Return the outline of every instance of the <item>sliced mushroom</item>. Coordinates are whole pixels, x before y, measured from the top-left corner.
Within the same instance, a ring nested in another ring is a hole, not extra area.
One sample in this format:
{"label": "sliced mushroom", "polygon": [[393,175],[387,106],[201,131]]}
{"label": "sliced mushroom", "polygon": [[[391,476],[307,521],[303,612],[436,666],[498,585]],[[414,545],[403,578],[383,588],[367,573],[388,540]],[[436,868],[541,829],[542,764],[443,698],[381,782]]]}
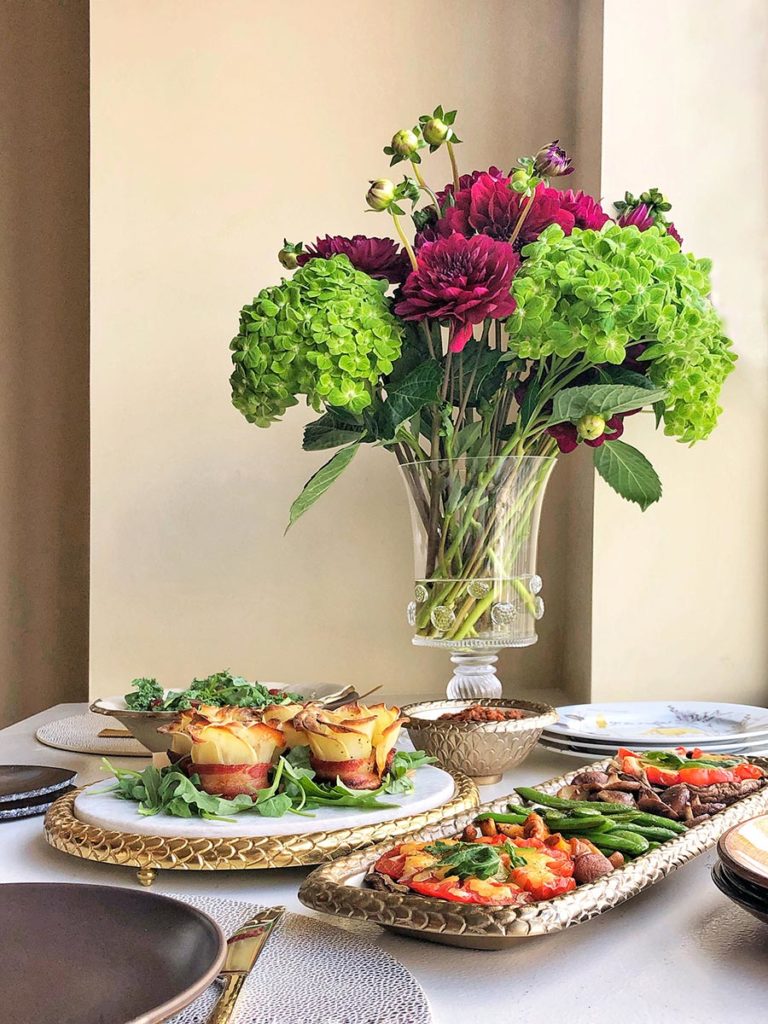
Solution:
{"label": "sliced mushroom", "polygon": [[640,809],[644,811],[672,819],[677,820],[678,816],[674,810],[660,799],[658,795],[648,790],[640,793],[637,800],[637,804]]}
{"label": "sliced mushroom", "polygon": [[609,779],[608,773],[601,771],[583,771],[573,778],[572,784],[581,788],[593,788],[598,789],[608,783]]}
{"label": "sliced mushroom", "polygon": [[630,806],[635,806],[635,799],[631,793],[617,790],[608,790],[606,789],[597,794],[597,799],[604,802],[624,804]]}
{"label": "sliced mushroom", "polygon": [[625,863],[625,859],[623,854],[619,851],[614,851],[608,858],[608,859],[615,869],[623,867]]}
{"label": "sliced mushroom", "polygon": [[604,788],[604,790],[613,791],[635,792],[639,791],[643,788],[641,783],[636,779],[628,780],[618,777],[613,781],[609,782]]}
{"label": "sliced mushroom", "polygon": [[690,803],[690,793],[686,784],[676,784],[665,790],[660,796],[661,801],[669,806],[675,813],[679,817],[684,814],[686,806]]}

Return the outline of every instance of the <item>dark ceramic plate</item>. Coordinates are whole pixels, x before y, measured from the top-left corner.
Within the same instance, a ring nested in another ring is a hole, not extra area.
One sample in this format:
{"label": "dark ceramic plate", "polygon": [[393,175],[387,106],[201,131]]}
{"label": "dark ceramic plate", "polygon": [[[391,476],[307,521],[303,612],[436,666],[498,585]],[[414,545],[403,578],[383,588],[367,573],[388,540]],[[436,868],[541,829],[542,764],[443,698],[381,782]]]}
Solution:
{"label": "dark ceramic plate", "polygon": [[17,801],[41,796],[61,790],[68,786],[75,777],[76,773],[63,768],[32,765],[1,765],[0,770],[0,806],[8,801]]}
{"label": "dark ceramic plate", "polygon": [[757,887],[751,885],[728,871],[721,862],[717,862],[712,869],[712,877],[715,884],[720,891],[739,906],[763,922],[768,924],[768,898],[760,895]]}
{"label": "dark ceramic plate", "polygon": [[7,820],[15,820],[44,814],[53,803],[60,797],[73,791],[75,787],[67,786],[66,788],[31,798],[26,797],[19,800],[6,800],[0,804],[0,821]]}
{"label": "dark ceramic plate", "polygon": [[3,940],[3,954],[0,958],[0,1006],[13,1009],[13,1019],[38,1024],[158,1024],[190,1004],[215,978],[223,963],[227,946],[221,930],[207,915],[178,901],[138,890],[117,887],[56,883],[0,884],[0,934]]}

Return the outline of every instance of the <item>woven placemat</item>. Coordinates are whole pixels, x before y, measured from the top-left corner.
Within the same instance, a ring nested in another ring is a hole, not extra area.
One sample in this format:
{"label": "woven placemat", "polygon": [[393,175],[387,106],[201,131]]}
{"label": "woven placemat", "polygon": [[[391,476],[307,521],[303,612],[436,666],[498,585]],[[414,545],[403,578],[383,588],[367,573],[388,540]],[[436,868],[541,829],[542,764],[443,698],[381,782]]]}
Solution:
{"label": "woven placemat", "polygon": [[150,758],[152,754],[134,738],[99,737],[98,733],[113,724],[111,719],[89,712],[47,723],[39,728],[35,735],[40,742],[48,746],[68,751],[106,756],[130,756]]}
{"label": "woven placemat", "polygon": [[[331,925],[320,919],[287,912],[274,930],[243,988],[233,1019],[233,1024],[431,1024],[432,1017],[426,996],[417,981],[403,965],[373,943],[345,929]],[[226,935],[230,935],[263,906],[211,897],[185,896],[167,892],[209,915],[218,923]],[[168,1024],[206,1024],[220,992],[220,984],[214,983],[200,998],[171,1020]]]}

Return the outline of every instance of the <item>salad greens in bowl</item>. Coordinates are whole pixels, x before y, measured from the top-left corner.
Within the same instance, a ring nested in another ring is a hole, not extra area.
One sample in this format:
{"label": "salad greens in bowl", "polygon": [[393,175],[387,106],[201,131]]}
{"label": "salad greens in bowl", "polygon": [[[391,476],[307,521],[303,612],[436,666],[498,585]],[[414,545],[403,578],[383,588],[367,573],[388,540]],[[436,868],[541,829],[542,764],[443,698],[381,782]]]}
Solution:
{"label": "salad greens in bowl", "polygon": [[195,678],[188,687],[165,689],[156,679],[143,677],[132,680],[131,691],[124,695],[97,699],[89,706],[92,712],[116,718],[131,734],[151,752],[165,752],[170,744],[170,737],[157,731],[160,726],[169,724],[177,713],[200,704],[218,706],[249,707],[260,708],[268,705],[311,700],[325,702],[345,696],[353,688],[336,684],[284,684],[273,682],[252,682],[225,669],[203,678]]}

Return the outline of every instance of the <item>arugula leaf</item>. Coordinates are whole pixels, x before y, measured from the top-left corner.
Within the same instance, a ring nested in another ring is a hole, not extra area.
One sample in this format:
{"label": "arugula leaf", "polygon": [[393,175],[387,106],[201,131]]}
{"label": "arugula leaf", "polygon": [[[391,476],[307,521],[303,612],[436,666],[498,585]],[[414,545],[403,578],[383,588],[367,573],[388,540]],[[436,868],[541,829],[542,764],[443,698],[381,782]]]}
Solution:
{"label": "arugula leaf", "polygon": [[416,769],[425,765],[435,763],[436,759],[428,755],[423,751],[396,751],[390,769],[383,786],[384,792],[388,794],[408,793],[413,791],[414,785],[411,775]]}
{"label": "arugula leaf", "polygon": [[426,852],[430,853],[438,857],[438,867],[447,867],[462,880],[466,878],[473,877],[483,880],[502,875],[505,871],[501,859],[501,854],[505,853],[509,856],[512,867],[524,866],[526,862],[511,843],[494,846],[482,843],[448,843],[438,841],[425,848]]}
{"label": "arugula leaf", "polygon": [[164,691],[154,678],[137,678],[131,681],[131,686],[136,688],[137,692],[125,695],[125,700],[127,707],[133,710],[147,711],[156,709],[157,701],[163,702],[164,696]]}
{"label": "arugula leaf", "polygon": [[270,785],[254,795],[242,794],[230,799],[207,793],[202,789],[198,775],[188,776],[174,764],[159,770],[150,764],[140,771],[115,767],[105,758],[101,764],[115,776],[114,790],[120,798],[138,803],[138,814],[152,816],[162,812],[179,817],[232,821],[231,815],[248,812],[268,817],[281,817],[288,812],[301,813],[323,806],[339,806],[375,810],[398,806],[380,799],[383,794],[412,791],[414,785],[408,775],[417,768],[435,760],[420,752],[396,752],[391,771],[377,790],[352,790],[337,780],[336,784],[315,781],[315,773],[310,766],[308,748],[294,748],[286,756],[278,758]]}
{"label": "arugula leaf", "polygon": [[256,707],[302,700],[301,695],[285,692],[278,695],[271,694],[266,687],[257,682],[252,683],[242,677],[233,675],[228,669],[200,679],[194,679],[188,688],[180,692],[165,691],[152,679],[138,679],[133,681],[139,692],[125,696],[126,705],[134,710],[175,711],[185,710],[197,703],[220,706]]}

